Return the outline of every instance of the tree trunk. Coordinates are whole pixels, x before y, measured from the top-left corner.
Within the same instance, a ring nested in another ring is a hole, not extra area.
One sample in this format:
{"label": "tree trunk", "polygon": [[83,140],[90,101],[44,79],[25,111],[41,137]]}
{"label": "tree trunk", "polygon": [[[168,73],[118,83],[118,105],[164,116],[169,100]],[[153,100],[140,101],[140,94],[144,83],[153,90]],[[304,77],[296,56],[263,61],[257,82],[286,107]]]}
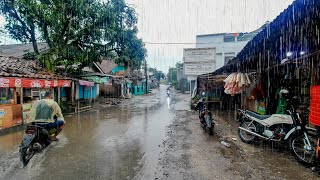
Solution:
{"label": "tree trunk", "polygon": [[46,41],[49,47],[50,49],[52,45],[50,40],[48,31],[47,24],[45,23],[43,23],[42,27],[44,34],[45,41]]}
{"label": "tree trunk", "polygon": [[37,55],[39,55],[39,49],[38,51],[37,41],[35,35],[35,30],[34,26],[32,27],[31,28],[31,33],[30,31],[31,36],[31,40],[33,45],[34,53]]}

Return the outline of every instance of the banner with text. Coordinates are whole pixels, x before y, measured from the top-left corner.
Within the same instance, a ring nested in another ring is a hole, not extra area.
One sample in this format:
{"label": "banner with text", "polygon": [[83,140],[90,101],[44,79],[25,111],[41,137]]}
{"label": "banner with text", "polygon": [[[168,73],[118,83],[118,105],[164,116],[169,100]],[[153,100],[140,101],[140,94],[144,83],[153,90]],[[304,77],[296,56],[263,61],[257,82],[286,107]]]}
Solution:
{"label": "banner with text", "polygon": [[20,88],[18,87],[29,88],[43,88],[62,87],[71,87],[71,80],[53,80],[35,79],[18,78],[14,78],[0,77],[0,87],[4,88],[8,88],[11,87],[11,88],[15,87]]}

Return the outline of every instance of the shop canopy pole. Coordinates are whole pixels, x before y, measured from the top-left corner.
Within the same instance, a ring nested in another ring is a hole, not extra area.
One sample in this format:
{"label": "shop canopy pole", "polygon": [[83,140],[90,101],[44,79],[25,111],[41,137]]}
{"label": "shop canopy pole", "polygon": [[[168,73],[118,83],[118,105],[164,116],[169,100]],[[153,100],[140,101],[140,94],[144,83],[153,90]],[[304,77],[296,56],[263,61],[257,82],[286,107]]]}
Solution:
{"label": "shop canopy pole", "polygon": [[58,88],[58,103],[60,106],[60,98],[61,100],[60,95],[61,97],[60,87],[56,87]]}
{"label": "shop canopy pole", "polygon": [[92,91],[93,87],[91,85],[90,90],[90,108],[91,106],[92,99],[93,95],[92,97]]}
{"label": "shop canopy pole", "polygon": [[22,118],[21,117],[22,121],[22,124],[24,124],[23,111],[23,89],[21,86],[20,91],[20,102],[21,106]]}
{"label": "shop canopy pole", "polygon": [[14,88],[14,103],[17,104],[17,90],[18,89]]}
{"label": "shop canopy pole", "polygon": [[74,104],[75,96],[74,97],[75,89],[75,85],[74,81],[72,81],[71,88],[71,98],[72,106]]}
{"label": "shop canopy pole", "polygon": [[23,88],[21,86],[20,91],[20,104],[23,104],[23,95],[24,97],[23,92]]}

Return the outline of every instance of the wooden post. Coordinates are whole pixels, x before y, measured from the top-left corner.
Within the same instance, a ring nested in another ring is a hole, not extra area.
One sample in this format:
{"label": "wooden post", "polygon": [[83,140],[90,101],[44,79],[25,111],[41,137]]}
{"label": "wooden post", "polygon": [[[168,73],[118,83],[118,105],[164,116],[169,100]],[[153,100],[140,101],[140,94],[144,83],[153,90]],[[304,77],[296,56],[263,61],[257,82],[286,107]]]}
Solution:
{"label": "wooden post", "polygon": [[121,97],[125,96],[124,95],[124,85],[122,81],[121,83]]}
{"label": "wooden post", "polygon": [[17,91],[15,87],[14,89],[14,96],[13,100],[14,98],[14,103],[17,104]]}
{"label": "wooden post", "polygon": [[77,104],[77,108],[76,112],[80,113],[79,112],[80,106],[80,102],[79,100]]}
{"label": "wooden post", "polygon": [[71,99],[72,105],[74,105],[75,97],[76,97],[75,94],[76,94],[75,89],[75,85],[74,81],[72,81],[71,86]]}
{"label": "wooden post", "polygon": [[21,86],[20,91],[20,104],[23,104],[23,88]]}
{"label": "wooden post", "polygon": [[61,96],[60,87],[56,87],[58,88],[58,104],[60,105],[61,98],[59,97]]}
{"label": "wooden post", "polygon": [[90,90],[90,102],[89,106],[91,107],[92,98],[92,94],[93,90],[92,92],[93,88],[91,85]]}
{"label": "wooden post", "polygon": [[21,106],[22,118],[22,124],[24,124],[23,113],[23,89],[21,86],[20,91],[20,102]]}

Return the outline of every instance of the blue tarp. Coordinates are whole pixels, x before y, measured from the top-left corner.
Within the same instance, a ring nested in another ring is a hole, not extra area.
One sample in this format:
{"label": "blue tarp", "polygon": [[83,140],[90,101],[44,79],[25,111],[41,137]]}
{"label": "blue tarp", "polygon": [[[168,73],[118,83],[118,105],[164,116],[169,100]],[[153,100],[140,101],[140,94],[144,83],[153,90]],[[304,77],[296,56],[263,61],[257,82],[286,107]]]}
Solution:
{"label": "blue tarp", "polygon": [[[79,99],[90,99],[91,95],[90,94],[91,87],[87,87],[79,85]],[[97,85],[95,84],[92,88],[92,97],[93,99],[97,98]]]}

